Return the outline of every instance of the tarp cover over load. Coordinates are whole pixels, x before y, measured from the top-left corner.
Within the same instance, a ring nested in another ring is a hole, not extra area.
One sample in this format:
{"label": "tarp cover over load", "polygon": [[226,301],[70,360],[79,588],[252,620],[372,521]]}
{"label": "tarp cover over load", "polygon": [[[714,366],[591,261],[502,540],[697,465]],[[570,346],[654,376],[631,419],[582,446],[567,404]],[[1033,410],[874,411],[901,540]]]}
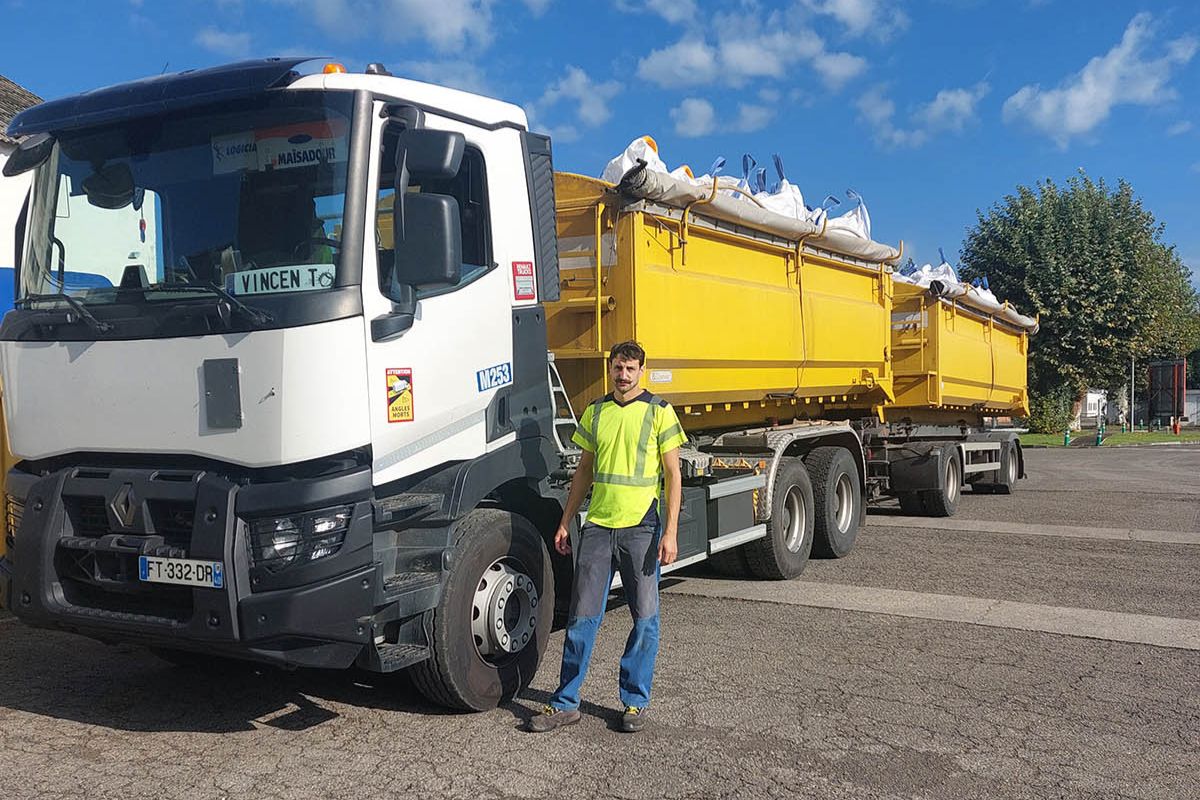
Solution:
{"label": "tarp cover over load", "polygon": [[[695,179],[684,166],[669,174],[652,141],[644,137],[636,140],[606,167],[604,178],[612,182],[620,170],[624,170],[615,181],[617,190],[624,195],[641,200],[648,200],[683,209],[694,203],[703,202],[703,207],[694,211],[703,215],[765,231],[792,240],[803,239],[813,246],[874,263],[892,263],[900,258],[902,250],[871,240],[869,233],[869,218],[864,204],[855,193],[847,193],[858,202],[848,213],[830,219],[824,209],[807,210],[797,187],[787,182],[780,161],[775,159],[780,181],[774,192],[765,191],[761,170],[758,176],[760,191],[754,192],[748,175],[739,180],[730,176],[705,175]],[[792,215],[778,212],[792,209]]]}
{"label": "tarp cover over load", "polygon": [[925,289],[929,297],[944,298],[994,317],[1029,334],[1035,334],[1039,327],[1038,321],[1031,317],[1021,314],[1011,304],[999,300],[986,285],[973,285],[960,280],[954,267],[947,262],[943,253],[942,262],[936,267],[928,264],[916,269],[908,268],[895,272],[892,278],[897,282],[910,284]]}

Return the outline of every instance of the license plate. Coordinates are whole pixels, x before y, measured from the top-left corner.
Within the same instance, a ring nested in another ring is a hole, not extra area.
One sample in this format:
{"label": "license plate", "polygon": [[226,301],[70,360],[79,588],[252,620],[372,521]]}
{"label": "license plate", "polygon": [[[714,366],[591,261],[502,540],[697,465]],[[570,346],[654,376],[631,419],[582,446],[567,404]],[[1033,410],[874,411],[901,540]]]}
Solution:
{"label": "license plate", "polygon": [[219,589],[224,587],[224,571],[222,562],[139,556],[139,577],[141,581],[202,587]]}

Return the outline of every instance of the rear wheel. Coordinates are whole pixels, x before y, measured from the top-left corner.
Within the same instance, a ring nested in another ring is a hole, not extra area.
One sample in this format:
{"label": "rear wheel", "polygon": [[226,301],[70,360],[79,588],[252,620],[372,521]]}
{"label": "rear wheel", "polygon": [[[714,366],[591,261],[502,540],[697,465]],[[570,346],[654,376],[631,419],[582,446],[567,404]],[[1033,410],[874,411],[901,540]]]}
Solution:
{"label": "rear wheel", "polygon": [[522,516],[495,509],[476,509],[457,523],[455,558],[439,604],[432,612],[431,657],[410,670],[415,684],[427,698],[442,705],[470,710],[489,710],[527,686],[535,674],[551,631],[554,607],[554,578],[549,553],[534,526]]}
{"label": "rear wheel", "polygon": [[746,562],[754,577],[777,580],[794,578],[803,572],[813,546],[814,516],[814,502],[812,485],[805,464],[798,458],[783,458],[777,467],[773,487],[771,517],[767,523],[767,536],[743,546]]}
{"label": "rear wheel", "polygon": [[849,553],[855,541],[861,517],[862,505],[862,490],[854,458],[846,448],[827,446],[813,449],[804,460],[812,485],[814,500],[814,528],[813,549],[821,557],[841,558]]}
{"label": "rear wheel", "polygon": [[941,467],[939,471],[939,484],[937,489],[921,491],[922,503],[927,515],[937,517],[948,517],[953,515],[957,509],[963,483],[963,469],[957,445],[951,444],[943,447],[941,455]]}
{"label": "rear wheel", "polygon": [[1018,445],[1014,442],[1010,441],[1002,443],[1001,448],[1000,468],[997,482],[990,487],[992,491],[999,494],[1012,494],[1015,490],[1020,471],[1019,466],[1020,460]]}

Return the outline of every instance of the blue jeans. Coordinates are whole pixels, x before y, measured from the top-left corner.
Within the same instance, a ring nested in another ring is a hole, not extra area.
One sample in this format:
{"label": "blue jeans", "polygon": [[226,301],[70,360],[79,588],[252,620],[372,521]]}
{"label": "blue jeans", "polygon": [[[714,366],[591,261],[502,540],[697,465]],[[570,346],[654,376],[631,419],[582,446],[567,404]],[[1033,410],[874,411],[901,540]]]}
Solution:
{"label": "blue jeans", "polygon": [[633,623],[620,664],[619,691],[622,705],[643,708],[648,706],[659,641],[659,565],[658,561],[659,519],[653,507],[641,524],[628,528],[610,529],[587,523],[582,530],[577,548],[572,598],[564,645],[559,687],[550,700],[550,705],[562,710],[578,708],[580,689],[586,675],[614,573],[619,571]]}

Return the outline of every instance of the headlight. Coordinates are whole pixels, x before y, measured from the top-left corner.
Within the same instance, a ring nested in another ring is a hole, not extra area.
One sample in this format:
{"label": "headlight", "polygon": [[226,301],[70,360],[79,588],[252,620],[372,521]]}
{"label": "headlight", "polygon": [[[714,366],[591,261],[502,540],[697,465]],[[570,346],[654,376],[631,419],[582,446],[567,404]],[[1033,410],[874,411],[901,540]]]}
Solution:
{"label": "headlight", "polygon": [[343,506],[295,515],[253,520],[249,522],[250,531],[249,544],[252,565],[276,572],[294,564],[311,562],[336,554],[343,544],[352,514],[352,506]]}
{"label": "headlight", "polygon": [[10,495],[5,495],[6,545],[11,549],[23,517],[24,502]]}

